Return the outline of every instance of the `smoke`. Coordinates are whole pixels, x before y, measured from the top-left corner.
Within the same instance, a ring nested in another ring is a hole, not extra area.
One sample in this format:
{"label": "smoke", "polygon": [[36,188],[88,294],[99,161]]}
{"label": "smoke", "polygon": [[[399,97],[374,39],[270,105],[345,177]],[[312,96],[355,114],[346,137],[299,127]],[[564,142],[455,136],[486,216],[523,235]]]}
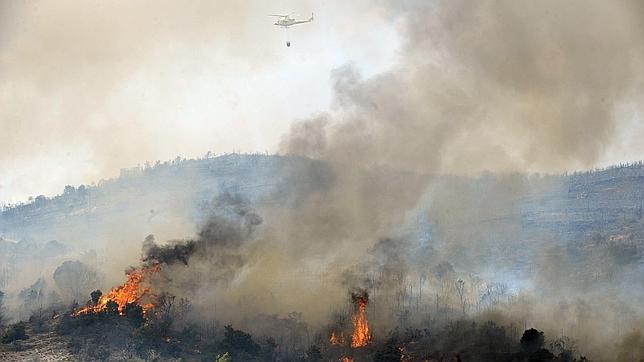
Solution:
{"label": "smoke", "polygon": [[[174,286],[182,289],[182,294],[192,295],[195,291],[189,289],[195,285],[206,285],[214,288],[221,283],[230,282],[247,262],[242,249],[248,241],[252,239],[255,228],[262,223],[262,219],[241,197],[224,194],[215,199],[212,204],[214,212],[206,220],[197,235],[197,239],[171,241],[164,245],[156,245],[153,235],[147,236],[143,244],[143,252],[142,261],[147,264],[163,264],[168,267],[177,264],[181,267],[169,269],[168,275],[175,281],[188,283],[186,288],[180,284]],[[199,283],[195,284],[196,279]]]}
{"label": "smoke", "polygon": [[373,76],[363,76],[358,64],[346,64],[331,73],[334,101],[330,110],[294,124],[279,144],[281,153],[312,158],[320,162],[279,176],[294,190],[287,202],[266,202],[253,205],[237,196],[223,195],[216,199],[195,236],[158,245],[152,236],[144,240],[143,262],[164,264],[156,289],[190,298],[199,318],[214,318],[224,322],[251,323],[254,315],[282,315],[301,310],[304,321],[318,327],[347,302],[347,290],[362,289],[371,296],[367,314],[376,338],[389,327],[448,323],[450,319],[473,315],[507,324],[518,323],[546,330],[548,335],[559,335],[561,327],[597,356],[605,358],[621,343],[620,348],[633,349],[642,339],[633,333],[620,342],[620,330],[638,329],[642,309],[632,303],[639,295],[628,287],[641,285],[641,270],[627,256],[630,246],[609,244],[610,234],[597,239],[597,249],[587,249],[585,235],[571,241],[548,232],[526,231],[520,216],[521,205],[534,194],[549,196],[560,191],[556,179],[525,175],[532,172],[555,172],[596,166],[638,115],[644,64],[644,8],[639,2],[481,1],[381,1],[381,7],[401,29],[403,45],[394,68]]}
{"label": "smoke", "polygon": [[[392,3],[390,11],[397,15],[405,30],[404,46],[398,65],[386,73],[363,80],[355,66],[348,65],[332,73],[337,108],[323,124],[318,117],[295,127],[292,134],[282,141],[282,150],[287,153],[306,154],[332,160],[341,160],[364,166],[381,165],[426,173],[452,172],[472,174],[483,170],[502,171],[557,171],[592,167],[600,161],[608,146],[619,142],[617,130],[638,115],[627,111],[638,102],[642,79],[642,10],[640,2],[632,1],[609,4],[598,1],[562,4],[553,0],[531,4],[510,1],[469,3],[461,1],[408,1]],[[309,142],[303,142],[302,129],[310,129]]]}
{"label": "smoke", "polygon": [[[440,265],[454,265],[458,275],[468,275],[467,288],[483,289],[486,302],[505,300],[509,290],[528,299],[539,298],[544,304],[516,304],[510,313],[518,319],[538,321],[555,334],[559,326],[585,326],[588,333],[570,332],[595,354],[607,356],[620,328],[637,328],[637,323],[628,323],[621,318],[632,297],[625,287],[611,288],[594,280],[581,285],[576,277],[592,272],[591,262],[636,284],[638,272],[615,259],[578,261],[580,250],[557,246],[568,243],[551,234],[524,233],[518,205],[533,192],[550,188],[550,179],[526,175],[535,172],[556,172],[593,167],[602,162],[608,150],[621,142],[624,130],[632,129],[632,118],[639,118],[644,64],[644,8],[636,1],[609,3],[599,1],[579,2],[455,1],[405,1],[385,4],[402,29],[404,45],[397,65],[387,72],[364,78],[355,64],[347,64],[330,74],[335,96],[332,110],[295,124],[279,145],[282,153],[312,157],[330,164],[335,180],[333,187],[292,211],[294,221],[279,227],[308,242],[302,258],[321,254],[343,268],[338,278],[345,287],[387,288],[379,284],[391,277],[399,281],[393,304],[407,304],[408,285],[400,286],[400,280],[435,278],[437,290],[461,299],[479,300],[479,295],[466,296],[450,278],[422,271]],[[419,216],[431,225],[431,245],[423,245],[416,239],[406,244],[408,219]],[[518,265],[530,266],[531,273],[511,271]],[[592,323],[582,312],[591,309]],[[436,296],[437,312],[443,302]],[[642,315],[638,308],[628,313]],[[482,276],[487,283],[471,276]]]}

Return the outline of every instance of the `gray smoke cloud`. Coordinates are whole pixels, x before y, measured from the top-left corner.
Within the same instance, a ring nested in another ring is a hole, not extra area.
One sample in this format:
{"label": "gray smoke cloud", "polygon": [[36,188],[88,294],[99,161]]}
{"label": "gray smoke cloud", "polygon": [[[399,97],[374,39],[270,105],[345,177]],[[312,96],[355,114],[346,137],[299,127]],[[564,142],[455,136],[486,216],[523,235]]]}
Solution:
{"label": "gray smoke cloud", "polygon": [[[317,118],[293,127],[293,136],[283,140],[283,152],[303,153],[330,159],[351,158],[361,165],[374,164],[430,173],[444,172],[475,173],[484,170],[557,171],[593,167],[612,143],[620,141],[616,134],[621,124],[627,125],[640,110],[636,105],[641,97],[642,71],[642,5],[634,1],[609,4],[603,2],[565,3],[549,1],[532,4],[511,1],[470,3],[458,1],[417,2],[405,1],[392,3],[390,8],[404,28],[404,45],[398,66],[386,73],[363,80],[357,69],[349,64],[332,75],[338,108],[324,124]],[[310,142],[303,142],[300,131],[310,129]]]}
{"label": "gray smoke cloud", "polygon": [[[598,1],[583,2],[461,1],[404,1],[385,4],[405,34],[398,64],[387,72],[367,78],[351,63],[330,74],[335,94],[334,109],[294,125],[279,146],[283,153],[309,156],[327,162],[334,171],[335,187],[324,194],[323,203],[315,197],[293,213],[327,227],[323,230],[310,227],[300,237],[315,245],[334,245],[324,253],[343,271],[337,279],[344,285],[377,287],[388,279],[421,281],[414,287],[422,288],[424,280],[430,280],[437,305],[480,299],[483,304],[507,299],[509,284],[493,282],[500,279],[519,284],[519,297],[501,314],[484,314],[488,318],[508,321],[507,314],[524,321],[538,321],[548,332],[561,334],[560,328],[580,330],[568,331],[591,355],[613,359],[620,329],[636,330],[642,325],[639,317],[641,310],[633,307],[628,287],[613,288],[596,281],[581,283],[573,276],[616,272],[625,284],[635,282],[633,265],[609,258],[581,263],[575,257],[584,252],[574,248],[560,249],[562,241],[551,235],[522,235],[519,201],[534,190],[549,188],[549,178],[527,177],[526,172],[558,172],[596,166],[615,143],[620,143],[623,131],[641,132],[631,121],[639,117],[644,64],[644,7],[637,1],[610,3]],[[433,244],[424,248],[404,241],[406,221],[417,211],[432,225]],[[400,285],[372,298],[394,306],[407,304],[413,285]],[[509,269],[520,259],[532,266],[532,273],[517,280]],[[482,290],[482,295],[468,295],[453,282],[460,277],[468,288]],[[295,222],[284,228],[298,234],[303,228]],[[595,265],[611,270],[598,272]],[[479,175],[492,170],[496,175]]]}
{"label": "gray smoke cloud", "polygon": [[[617,344],[627,350],[642,340],[640,334],[630,334],[623,342],[618,331],[637,328],[642,315],[623,286],[608,289],[605,275],[637,284],[637,266],[609,247],[579,264],[575,256],[584,255],[584,248],[563,248],[563,241],[542,233],[523,240],[518,208],[523,196],[550,187],[551,179],[525,176],[525,172],[554,172],[595,166],[638,116],[644,57],[644,9],[639,2],[480,1],[475,3],[455,0],[378,2],[378,8],[401,28],[403,43],[395,67],[374,76],[363,76],[358,64],[348,64],[331,72],[334,101],[331,110],[294,124],[279,144],[280,153],[310,157],[321,162],[282,176],[293,183],[293,198],[282,204],[264,203],[253,208],[232,196],[214,202],[216,211],[192,238],[159,245],[151,238],[144,243],[144,261],[164,263],[165,291],[192,299],[197,315],[242,324],[255,314],[282,315],[301,310],[305,321],[319,327],[347,303],[348,290],[365,287],[369,295],[369,316],[374,332],[384,334],[390,326],[409,325],[409,311],[415,311],[415,322],[442,315],[447,309],[481,311],[481,319],[535,324],[555,336],[563,326],[597,357],[608,358]],[[519,260],[530,267],[529,274],[515,277],[509,271]],[[604,283],[579,283],[575,276],[593,274]],[[417,223],[426,223],[429,236],[413,234]],[[195,13],[187,22],[208,23]],[[597,243],[611,239],[605,234]],[[194,39],[204,39],[198,30]]]}

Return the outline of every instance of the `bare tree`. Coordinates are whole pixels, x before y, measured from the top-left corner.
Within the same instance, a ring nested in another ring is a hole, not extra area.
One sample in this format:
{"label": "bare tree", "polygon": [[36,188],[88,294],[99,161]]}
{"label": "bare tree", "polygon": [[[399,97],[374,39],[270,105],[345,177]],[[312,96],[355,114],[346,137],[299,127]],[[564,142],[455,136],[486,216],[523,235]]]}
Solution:
{"label": "bare tree", "polygon": [[465,309],[466,307],[466,300],[464,295],[465,291],[465,282],[463,279],[459,278],[456,282],[456,289],[458,294],[460,298],[461,305],[463,314],[465,315],[466,313]]}
{"label": "bare tree", "polygon": [[5,320],[6,319],[4,307],[4,296],[5,296],[4,292],[0,291],[0,329],[4,326]]}

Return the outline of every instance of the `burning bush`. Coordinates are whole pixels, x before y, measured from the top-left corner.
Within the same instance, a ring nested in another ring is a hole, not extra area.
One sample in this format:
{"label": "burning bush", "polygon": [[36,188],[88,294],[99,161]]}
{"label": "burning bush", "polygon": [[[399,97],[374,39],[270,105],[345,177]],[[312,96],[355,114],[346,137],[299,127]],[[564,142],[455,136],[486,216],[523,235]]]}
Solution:
{"label": "burning bush", "polygon": [[108,312],[116,306],[119,314],[124,315],[126,310],[126,306],[132,304],[140,305],[144,313],[154,306],[153,302],[155,297],[148,285],[150,278],[159,272],[160,268],[159,264],[154,264],[137,269],[133,269],[127,272],[127,281],[122,285],[112,289],[108,294],[102,294],[99,290],[95,291],[91,294],[92,300],[87,306],[74,312],[74,316],[91,313]]}
{"label": "burning bush", "polygon": [[[366,315],[366,308],[369,298],[367,291],[363,289],[357,289],[351,293],[351,298],[353,305],[353,310],[351,320],[353,326],[353,330],[351,335],[350,344],[351,348],[359,348],[364,347],[371,342],[371,333],[369,329],[368,321]],[[345,343],[345,339],[344,332],[340,331],[332,331],[329,338],[329,344],[336,346],[343,346]]]}
{"label": "burning bush", "polygon": [[351,340],[351,347],[357,348],[366,346],[371,340],[371,336],[366,315],[366,308],[368,301],[368,293],[364,290],[359,290],[359,291],[352,293],[352,299],[354,303],[355,310],[352,319],[353,326],[354,328]]}

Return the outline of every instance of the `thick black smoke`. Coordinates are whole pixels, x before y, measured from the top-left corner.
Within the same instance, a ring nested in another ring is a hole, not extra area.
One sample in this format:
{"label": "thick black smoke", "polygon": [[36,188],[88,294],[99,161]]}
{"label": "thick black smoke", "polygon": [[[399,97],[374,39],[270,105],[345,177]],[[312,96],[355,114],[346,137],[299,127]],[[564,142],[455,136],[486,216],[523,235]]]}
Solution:
{"label": "thick black smoke", "polygon": [[204,270],[213,269],[207,274],[219,281],[232,279],[236,273],[246,262],[242,249],[246,241],[250,240],[256,227],[262,223],[262,219],[248,203],[239,196],[228,194],[222,194],[213,201],[210,216],[206,217],[202,227],[194,239],[168,241],[164,246],[156,243],[153,236],[149,235],[144,241],[142,261],[147,264],[182,265],[190,270],[194,268],[195,276],[199,275],[198,270]]}

